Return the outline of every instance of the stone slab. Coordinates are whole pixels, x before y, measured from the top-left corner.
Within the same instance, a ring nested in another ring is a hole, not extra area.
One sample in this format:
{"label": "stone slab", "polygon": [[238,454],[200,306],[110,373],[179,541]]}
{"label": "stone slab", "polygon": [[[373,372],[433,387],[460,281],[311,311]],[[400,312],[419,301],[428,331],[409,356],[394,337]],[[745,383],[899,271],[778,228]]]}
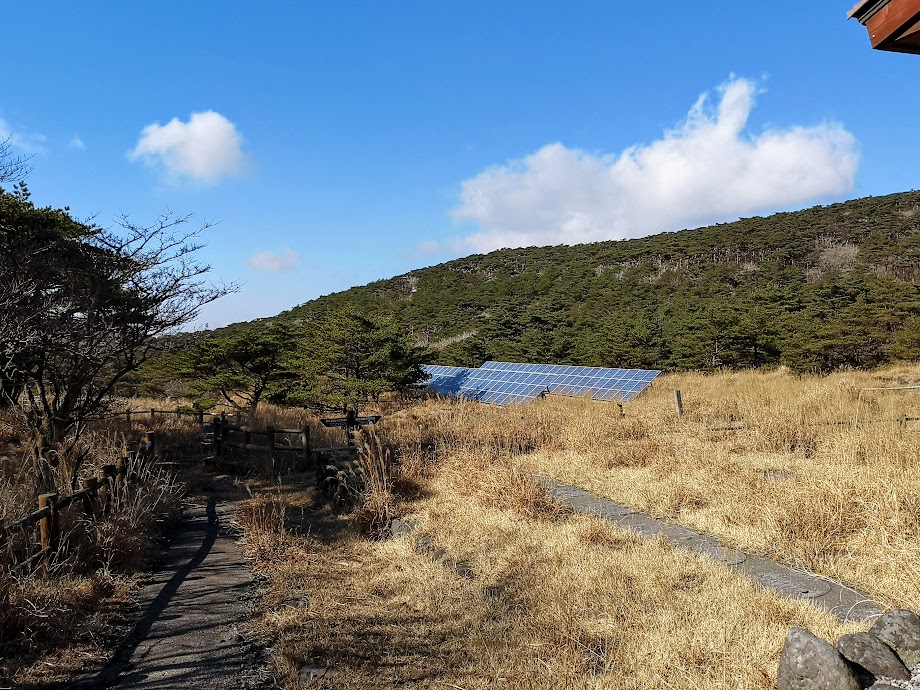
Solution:
{"label": "stone slab", "polygon": [[541,477],[537,478],[556,499],[568,505],[577,513],[596,515],[608,520],[623,529],[643,537],[662,537],[676,548],[684,549],[720,563],[748,577],[763,586],[788,597],[808,600],[828,610],[843,621],[858,621],[879,616],[883,610],[866,595],[821,576],[785,566],[766,557],[747,553],[724,546],[716,537],[656,518],[610,500],[596,496],[581,488]]}

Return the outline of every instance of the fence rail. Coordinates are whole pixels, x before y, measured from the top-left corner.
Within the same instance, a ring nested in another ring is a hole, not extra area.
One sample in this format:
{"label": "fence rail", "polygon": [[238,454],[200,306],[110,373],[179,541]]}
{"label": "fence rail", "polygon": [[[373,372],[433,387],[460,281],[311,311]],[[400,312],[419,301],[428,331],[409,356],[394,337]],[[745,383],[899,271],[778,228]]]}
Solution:
{"label": "fence rail", "polygon": [[[893,424],[897,423],[903,430],[909,423],[920,422],[920,417],[913,417],[904,415],[899,417],[892,417],[876,419],[860,420],[849,419],[847,420],[836,420],[820,422],[800,422],[802,427],[808,428],[832,426],[858,428],[869,425],[880,424]],[[707,427],[706,431],[716,432],[741,431],[748,430],[750,427],[744,421],[730,425],[711,427]]]}
{"label": "fence rail", "polygon": [[100,419],[116,419],[120,417],[125,417],[128,424],[131,424],[133,419],[146,416],[152,420],[159,416],[166,417],[173,415],[179,417],[187,416],[196,418],[201,425],[204,425],[205,418],[227,418],[231,417],[236,418],[240,415],[236,413],[228,413],[224,412],[216,413],[199,410],[181,410],[177,409],[169,410],[162,410],[154,408],[147,410],[127,410],[109,413]]}
{"label": "fence rail", "polygon": [[[53,556],[57,551],[60,541],[60,518],[62,512],[79,502],[86,517],[92,521],[110,512],[113,501],[128,482],[137,481],[136,474],[131,470],[136,457],[133,453],[127,457],[102,467],[98,476],[82,479],[80,489],[62,497],[60,491],[42,494],[38,498],[38,509],[11,522],[0,521],[0,547],[6,546],[11,536],[39,524],[40,550],[12,567],[19,569],[28,569],[40,560],[42,564],[43,577],[47,577]],[[147,457],[154,449],[155,437],[153,432],[148,432],[143,458]]]}
{"label": "fence rail", "polygon": [[[214,417],[210,439],[210,453],[206,455],[206,459],[219,464],[229,464],[240,466],[241,462],[231,460],[228,448],[260,452],[266,454],[269,468],[273,476],[277,471],[281,453],[287,454],[292,453],[298,454],[300,469],[306,469],[312,465],[313,453],[311,442],[310,426],[305,425],[298,429],[277,428],[271,427],[260,428],[228,423],[224,416]],[[279,443],[279,437],[289,437],[297,435],[299,443]],[[253,437],[265,438],[265,443],[253,443]]]}

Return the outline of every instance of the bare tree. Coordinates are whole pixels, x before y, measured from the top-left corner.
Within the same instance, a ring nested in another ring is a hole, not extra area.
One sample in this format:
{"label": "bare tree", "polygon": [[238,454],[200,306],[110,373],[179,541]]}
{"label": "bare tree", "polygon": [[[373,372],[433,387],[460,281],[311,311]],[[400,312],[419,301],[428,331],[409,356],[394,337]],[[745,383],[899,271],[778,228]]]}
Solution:
{"label": "bare tree", "polygon": [[13,146],[12,137],[8,137],[0,142],[0,184],[8,182],[16,182],[24,180],[31,172],[31,167],[29,163],[31,156],[16,156],[13,151]]}
{"label": "bare tree", "polygon": [[0,193],[0,384],[9,402],[20,406],[38,436],[42,449],[50,458],[73,445],[88,421],[102,414],[115,385],[128,373],[138,368],[163,343],[162,336],[172,333],[195,318],[203,306],[237,289],[235,285],[207,282],[204,275],[210,270],[194,258],[202,246],[197,237],[210,225],[188,230],[189,216],[163,215],[151,225],[138,225],[122,216],[111,230],[75,221],[66,210],[34,208],[24,187],[18,194]]}

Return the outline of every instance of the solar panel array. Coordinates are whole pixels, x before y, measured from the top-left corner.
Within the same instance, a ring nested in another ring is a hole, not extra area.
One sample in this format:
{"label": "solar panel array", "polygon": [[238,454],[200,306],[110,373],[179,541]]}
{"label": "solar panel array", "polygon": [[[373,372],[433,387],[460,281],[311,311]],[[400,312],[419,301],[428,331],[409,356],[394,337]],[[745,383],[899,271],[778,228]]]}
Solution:
{"label": "solar panel array", "polygon": [[559,365],[513,363],[489,361],[477,369],[429,365],[424,368],[431,377],[425,385],[442,395],[466,398],[488,403],[503,404],[526,402],[544,393],[590,397],[595,400],[625,402],[633,399],[646,388],[660,372],[650,370],[620,369]]}

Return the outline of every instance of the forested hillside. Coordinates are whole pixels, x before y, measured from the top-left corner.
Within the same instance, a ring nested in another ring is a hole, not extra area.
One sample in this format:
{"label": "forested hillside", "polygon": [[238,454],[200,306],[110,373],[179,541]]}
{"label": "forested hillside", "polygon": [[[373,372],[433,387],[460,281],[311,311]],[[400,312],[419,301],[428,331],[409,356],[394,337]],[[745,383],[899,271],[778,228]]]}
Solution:
{"label": "forested hillside", "polygon": [[504,250],[460,259],[314,300],[281,315],[281,319],[309,321],[318,314],[348,305],[368,312],[393,314],[418,341],[437,350],[437,363],[475,366],[492,359],[674,369],[755,366],[780,362],[801,370],[828,370],[843,366],[869,366],[920,355],[920,192],[909,192],[630,240],[581,245]]}

